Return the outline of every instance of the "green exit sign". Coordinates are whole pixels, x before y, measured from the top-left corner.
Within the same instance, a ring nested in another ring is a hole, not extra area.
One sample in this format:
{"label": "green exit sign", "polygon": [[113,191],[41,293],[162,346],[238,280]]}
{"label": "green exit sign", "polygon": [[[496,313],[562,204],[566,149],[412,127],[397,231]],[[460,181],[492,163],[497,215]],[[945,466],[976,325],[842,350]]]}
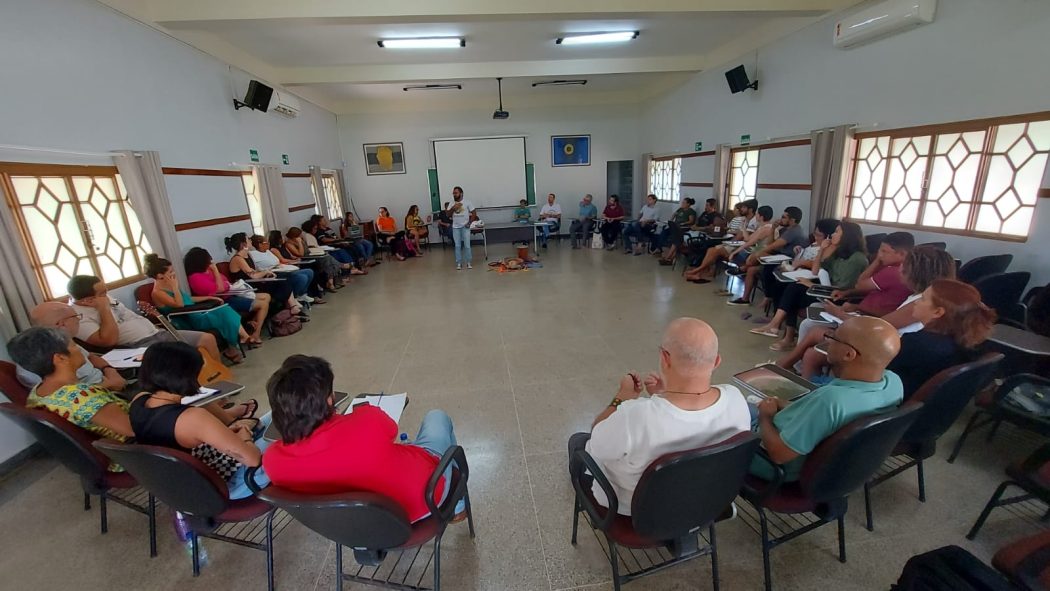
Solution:
{"label": "green exit sign", "polygon": [[749,134],[745,134],[741,136],[741,143],[742,145],[746,145],[750,144],[751,139],[751,135]]}
{"label": "green exit sign", "polygon": [[251,149],[249,150],[250,158],[251,162],[260,162],[260,160],[259,153],[257,149]]}
{"label": "green exit sign", "polygon": [[702,151],[703,147],[703,143],[701,142],[695,142],[694,147],[694,152],[698,152]]}
{"label": "green exit sign", "polygon": [[282,161],[284,165],[289,165],[290,163],[290,159],[288,155],[286,154],[282,154]]}

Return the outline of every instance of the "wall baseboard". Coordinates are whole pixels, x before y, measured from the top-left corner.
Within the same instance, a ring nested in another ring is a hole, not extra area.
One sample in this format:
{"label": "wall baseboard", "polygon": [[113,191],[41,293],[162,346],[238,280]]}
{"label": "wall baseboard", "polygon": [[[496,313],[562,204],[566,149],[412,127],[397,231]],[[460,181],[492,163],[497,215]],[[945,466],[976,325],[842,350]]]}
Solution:
{"label": "wall baseboard", "polygon": [[44,454],[44,448],[38,443],[35,442],[30,445],[10,458],[0,463],[0,481],[8,475],[24,465],[28,461],[33,458]]}

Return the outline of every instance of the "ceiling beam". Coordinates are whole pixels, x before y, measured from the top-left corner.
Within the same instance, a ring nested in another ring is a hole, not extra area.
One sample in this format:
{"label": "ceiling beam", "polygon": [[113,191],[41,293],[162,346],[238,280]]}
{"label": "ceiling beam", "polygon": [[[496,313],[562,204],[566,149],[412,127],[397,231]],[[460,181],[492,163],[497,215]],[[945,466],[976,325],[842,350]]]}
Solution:
{"label": "ceiling beam", "polygon": [[591,59],[425,64],[397,64],[280,68],[276,73],[280,84],[380,83],[476,79],[480,78],[579,75],[667,72],[696,72],[704,69],[707,63],[704,55],[641,58]]}
{"label": "ceiling beam", "polygon": [[378,2],[371,0],[177,0],[146,0],[150,20],[163,24],[170,24],[222,20],[289,19],[381,19],[491,17],[504,18],[531,15],[604,15],[618,14],[629,16],[658,13],[754,12],[795,13],[822,13],[855,4],[858,0],[648,0],[642,3],[635,0],[534,0],[527,2],[516,0],[400,0],[396,2]]}

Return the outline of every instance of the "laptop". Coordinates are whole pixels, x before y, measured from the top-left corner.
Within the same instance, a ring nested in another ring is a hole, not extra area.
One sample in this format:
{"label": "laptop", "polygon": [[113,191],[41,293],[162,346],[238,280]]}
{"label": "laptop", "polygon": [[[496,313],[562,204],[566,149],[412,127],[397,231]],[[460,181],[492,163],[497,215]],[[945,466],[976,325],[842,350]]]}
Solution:
{"label": "laptop", "polygon": [[779,398],[789,401],[796,401],[818,387],[816,385],[787,370],[773,364],[764,364],[757,367],[746,370],[733,376],[733,381],[744,390],[745,395],[755,395],[761,398]]}

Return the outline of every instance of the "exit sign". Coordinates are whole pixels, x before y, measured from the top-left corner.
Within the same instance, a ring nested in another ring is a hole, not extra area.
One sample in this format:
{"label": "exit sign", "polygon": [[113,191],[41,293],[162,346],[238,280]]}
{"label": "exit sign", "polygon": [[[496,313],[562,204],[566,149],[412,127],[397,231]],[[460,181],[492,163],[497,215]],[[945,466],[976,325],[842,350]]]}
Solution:
{"label": "exit sign", "polygon": [[257,149],[251,149],[249,150],[250,158],[251,162],[260,162],[260,160],[259,153]]}
{"label": "exit sign", "polygon": [[745,134],[741,136],[741,143],[742,145],[746,145],[750,144],[751,139],[751,135],[749,134]]}
{"label": "exit sign", "polygon": [[703,147],[703,143],[701,142],[696,142],[694,145],[694,152],[698,152],[702,151]]}

